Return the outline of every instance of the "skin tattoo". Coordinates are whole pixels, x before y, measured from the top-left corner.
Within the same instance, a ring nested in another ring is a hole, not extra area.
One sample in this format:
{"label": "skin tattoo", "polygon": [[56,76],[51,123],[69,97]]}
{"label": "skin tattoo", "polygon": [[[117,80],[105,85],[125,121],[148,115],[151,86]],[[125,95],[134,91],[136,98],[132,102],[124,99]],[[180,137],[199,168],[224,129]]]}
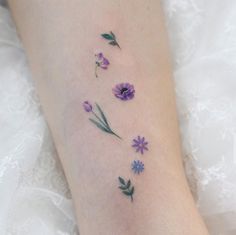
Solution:
{"label": "skin tattoo", "polygon": [[132,147],[136,149],[136,152],[141,152],[139,153],[144,154],[145,149],[147,152],[148,148],[147,147],[148,143],[145,139],[145,137],[142,137],[138,136],[137,138],[133,139],[133,143]]}
{"label": "skin tattoo", "polygon": [[97,73],[97,69],[100,68],[104,70],[107,70],[109,65],[110,65],[110,63],[107,58],[104,57],[103,53],[99,52],[101,53],[95,54],[95,76],[98,77]]}
{"label": "skin tattoo", "polygon": [[139,173],[143,172],[144,168],[144,164],[140,161],[138,160],[134,160],[132,164],[131,163],[131,168],[135,174],[141,174]]}
{"label": "skin tattoo", "polygon": [[123,101],[125,101],[130,100],[134,98],[135,90],[134,91],[134,86],[128,83],[119,83],[121,84],[117,84],[112,90],[115,97]]}
{"label": "skin tattoo", "polygon": [[108,40],[110,45],[119,47],[121,50],[121,48],[116,39],[116,38],[115,34],[111,31],[110,33],[104,33],[100,35],[105,39]]}
{"label": "skin tattoo", "polygon": [[97,103],[96,105],[97,111],[98,109],[99,114],[97,114],[93,111],[93,107],[88,101],[84,101],[83,106],[85,111],[88,112],[92,113],[94,117],[94,120],[93,118],[89,118],[90,121],[101,130],[105,132],[113,135],[120,139],[122,138],[118,135],[111,129],[106,117],[100,106]]}
{"label": "skin tattoo", "polygon": [[129,197],[130,197],[131,201],[132,202],[133,202],[134,186],[131,185],[131,181],[129,180],[126,182],[123,178],[119,177],[118,178],[120,184],[119,188],[120,188],[123,194]]}
{"label": "skin tattoo", "polygon": [[[111,128],[104,113],[99,105],[96,102],[95,104],[97,112],[95,112],[93,107],[89,101],[83,101],[83,107],[86,112],[92,114],[94,118],[89,118],[90,123],[91,122],[98,128],[102,131],[115,136],[120,139],[122,138],[114,132]],[[134,85],[127,82],[125,83],[120,83],[115,85],[112,89],[113,95],[118,99],[122,101],[127,101],[132,100],[135,96],[135,92]],[[119,188],[123,194],[130,198],[131,202],[133,202],[134,187],[131,183],[130,179],[126,181],[126,180],[121,177],[118,177],[119,183]],[[102,52],[95,54],[95,76],[98,77],[97,71],[99,67],[104,70],[107,70],[110,64],[109,60],[104,56]],[[148,143],[145,139],[145,137],[137,136],[133,141],[132,147],[136,150],[137,154],[139,152],[143,155],[145,151],[149,149],[147,148]],[[115,34],[111,31],[110,33],[104,33],[100,35],[106,40],[107,40],[110,45],[115,46],[121,49],[121,48],[117,41]],[[131,169],[134,174],[141,174],[144,170],[144,163],[139,160],[134,160],[131,164]]]}

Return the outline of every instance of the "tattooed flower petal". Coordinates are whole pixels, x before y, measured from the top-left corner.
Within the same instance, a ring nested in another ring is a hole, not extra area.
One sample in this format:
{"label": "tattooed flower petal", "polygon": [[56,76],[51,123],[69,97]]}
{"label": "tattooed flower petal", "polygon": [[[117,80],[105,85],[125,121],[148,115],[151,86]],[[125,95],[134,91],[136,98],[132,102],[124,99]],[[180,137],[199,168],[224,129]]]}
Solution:
{"label": "tattooed flower petal", "polygon": [[104,57],[103,58],[103,53],[99,52],[101,53],[96,54],[95,56],[97,57],[97,61],[101,61]]}
{"label": "tattooed flower petal", "polygon": [[108,60],[105,58],[104,57],[102,63],[100,63],[100,67],[104,69],[107,69],[109,64],[110,64]]}
{"label": "tattooed flower petal", "polygon": [[132,148],[133,146],[136,150],[136,152],[140,152],[142,155],[144,152],[145,149],[147,152],[148,148],[147,149],[148,142],[144,140],[146,139],[143,137],[138,136],[136,139],[133,139],[133,143]]}
{"label": "tattooed flower petal", "polygon": [[144,169],[144,165],[141,161],[137,160],[134,160],[132,164],[132,169],[134,172],[134,173],[138,174],[142,172]]}
{"label": "tattooed flower petal", "polygon": [[124,101],[132,99],[134,97],[135,89],[134,91],[134,86],[128,83],[121,83],[119,84],[118,84],[114,87],[112,91],[115,96],[116,97]]}
{"label": "tattooed flower petal", "polygon": [[96,59],[96,65],[104,69],[107,69],[110,63],[109,63],[108,59],[104,57],[103,53],[99,53],[95,55]]}
{"label": "tattooed flower petal", "polygon": [[105,70],[107,69],[110,63],[109,63],[108,59],[104,57],[103,53],[99,52],[101,53],[95,54],[96,61],[95,59],[95,63],[96,65],[95,68],[95,76],[98,77],[97,72],[97,68],[99,67]]}
{"label": "tattooed flower petal", "polygon": [[84,101],[83,106],[85,111],[87,112],[91,112],[93,108],[92,109],[92,105],[88,102],[90,101]]}

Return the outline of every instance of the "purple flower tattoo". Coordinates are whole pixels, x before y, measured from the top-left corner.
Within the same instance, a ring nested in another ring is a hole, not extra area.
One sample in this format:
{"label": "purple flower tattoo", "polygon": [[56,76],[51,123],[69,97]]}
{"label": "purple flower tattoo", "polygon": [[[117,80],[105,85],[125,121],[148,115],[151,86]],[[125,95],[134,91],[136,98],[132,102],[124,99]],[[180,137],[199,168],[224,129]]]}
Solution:
{"label": "purple flower tattoo", "polygon": [[144,165],[141,161],[137,160],[134,160],[131,166],[132,169],[135,174],[137,174],[141,173],[144,169]]}
{"label": "purple flower tattoo", "polygon": [[95,54],[96,61],[95,62],[96,66],[95,67],[95,76],[98,77],[97,72],[97,68],[99,67],[105,70],[107,69],[110,63],[109,63],[108,59],[103,56],[103,53],[97,53],[99,54]]}
{"label": "purple flower tattoo", "polygon": [[101,108],[97,103],[96,106],[96,107],[98,111],[98,114],[93,111],[93,107],[88,101],[84,101],[83,104],[84,110],[87,112],[91,112],[93,114],[94,118],[89,118],[90,121],[101,130],[105,132],[113,135],[120,139],[122,138],[116,134],[111,128],[104,113]]}
{"label": "purple flower tattoo", "polygon": [[135,89],[134,91],[134,86],[128,83],[122,83],[118,84],[114,87],[112,91],[113,91],[114,96],[124,101],[126,101],[132,99],[134,97]]}
{"label": "purple flower tattoo", "polygon": [[91,104],[90,105],[89,101],[85,101],[83,104],[84,110],[87,112],[91,112],[93,108]]}
{"label": "purple flower tattoo", "polygon": [[142,155],[144,152],[144,150],[148,150],[147,146],[148,144],[147,140],[146,142],[144,137],[141,138],[139,135],[136,139],[133,139],[133,143],[132,148],[133,146],[136,150],[136,152],[140,152]]}

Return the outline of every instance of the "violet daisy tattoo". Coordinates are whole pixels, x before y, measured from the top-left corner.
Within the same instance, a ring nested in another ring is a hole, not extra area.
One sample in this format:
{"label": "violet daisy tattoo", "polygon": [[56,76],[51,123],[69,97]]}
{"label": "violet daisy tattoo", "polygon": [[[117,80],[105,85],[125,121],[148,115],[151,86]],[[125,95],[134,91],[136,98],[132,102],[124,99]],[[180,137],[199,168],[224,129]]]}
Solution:
{"label": "violet daisy tattoo", "polygon": [[98,77],[97,73],[97,69],[100,68],[104,69],[104,70],[108,69],[108,67],[110,63],[107,58],[104,57],[103,53],[97,53],[99,54],[95,54],[95,60],[96,58],[95,65],[95,76]]}
{"label": "violet daisy tattoo", "polygon": [[131,166],[131,168],[135,174],[141,174],[139,173],[143,172],[144,168],[144,164],[140,161],[138,160],[134,160]]}
{"label": "violet daisy tattoo", "polygon": [[111,33],[104,33],[100,35],[105,39],[108,40],[110,45],[119,47],[121,50],[121,48],[117,41],[115,34],[111,31],[109,32]]}
{"label": "violet daisy tattoo", "polygon": [[120,188],[123,194],[129,197],[130,197],[131,201],[132,202],[133,202],[134,186],[131,186],[131,181],[129,180],[126,182],[123,178],[119,177],[118,178],[120,184],[119,188]]}
{"label": "violet daisy tattoo", "polygon": [[93,111],[93,107],[88,101],[84,101],[83,106],[85,111],[92,114],[95,117],[93,118],[89,118],[90,121],[101,130],[109,134],[111,134],[115,136],[120,139],[122,138],[114,132],[111,128],[104,113],[99,105],[96,102],[96,106],[98,113],[98,114]]}
{"label": "violet daisy tattoo", "polygon": [[134,92],[135,94],[134,86],[128,83],[121,83],[119,84],[118,84],[112,89],[113,93],[115,96],[116,97],[121,100],[126,101],[134,98]]}
{"label": "violet daisy tattoo", "polygon": [[147,147],[148,143],[145,139],[145,137],[141,137],[139,136],[135,139],[133,139],[133,143],[132,147],[136,149],[136,152],[140,152],[142,155],[146,149],[147,152],[148,148]]}

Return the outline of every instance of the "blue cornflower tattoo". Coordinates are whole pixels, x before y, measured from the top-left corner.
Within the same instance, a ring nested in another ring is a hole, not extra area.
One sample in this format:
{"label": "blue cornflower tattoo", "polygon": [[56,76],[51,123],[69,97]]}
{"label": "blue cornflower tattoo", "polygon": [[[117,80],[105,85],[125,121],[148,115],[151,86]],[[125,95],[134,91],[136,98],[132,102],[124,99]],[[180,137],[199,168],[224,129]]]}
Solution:
{"label": "blue cornflower tattoo", "polygon": [[141,161],[137,160],[134,160],[132,164],[132,170],[135,171],[133,172],[138,174],[141,173],[144,169],[144,165]]}
{"label": "blue cornflower tattoo", "polygon": [[133,146],[136,150],[136,152],[139,152],[140,151],[142,155],[144,152],[144,150],[148,150],[147,146],[148,144],[147,140],[146,142],[144,137],[141,138],[139,135],[136,139],[133,139],[133,143],[132,148]]}

